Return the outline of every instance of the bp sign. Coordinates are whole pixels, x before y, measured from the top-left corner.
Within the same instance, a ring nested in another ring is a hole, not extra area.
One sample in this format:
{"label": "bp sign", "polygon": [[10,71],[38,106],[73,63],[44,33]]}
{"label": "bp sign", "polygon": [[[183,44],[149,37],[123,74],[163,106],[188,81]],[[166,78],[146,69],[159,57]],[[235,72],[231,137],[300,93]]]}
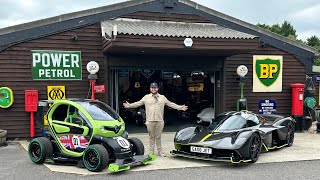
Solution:
{"label": "bp sign", "polygon": [[81,55],[81,51],[62,51],[32,50],[32,76],[34,80],[82,80],[82,72]]}
{"label": "bp sign", "polygon": [[253,92],[281,92],[282,90],[282,61],[282,56],[253,56]]}

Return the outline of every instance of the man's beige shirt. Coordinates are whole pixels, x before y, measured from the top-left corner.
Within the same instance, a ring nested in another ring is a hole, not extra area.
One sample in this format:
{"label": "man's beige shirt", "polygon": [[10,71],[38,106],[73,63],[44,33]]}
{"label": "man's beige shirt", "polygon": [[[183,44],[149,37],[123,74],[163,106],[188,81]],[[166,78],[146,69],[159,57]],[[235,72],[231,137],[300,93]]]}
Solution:
{"label": "man's beige shirt", "polygon": [[181,110],[182,106],[181,106],[169,101],[164,95],[156,94],[158,95],[152,95],[151,93],[146,95],[139,101],[134,103],[129,104],[129,108],[136,108],[140,106],[145,105],[146,113],[146,121],[163,121],[164,117],[164,106],[166,105],[172,108],[179,110]]}

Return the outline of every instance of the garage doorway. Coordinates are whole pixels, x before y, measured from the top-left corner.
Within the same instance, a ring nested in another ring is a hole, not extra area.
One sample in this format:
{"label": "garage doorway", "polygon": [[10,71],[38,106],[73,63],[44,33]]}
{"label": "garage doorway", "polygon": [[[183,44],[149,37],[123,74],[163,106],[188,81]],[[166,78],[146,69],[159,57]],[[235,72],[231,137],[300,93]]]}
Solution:
{"label": "garage doorway", "polygon": [[198,119],[196,115],[206,108],[212,108],[211,111],[215,114],[219,112],[220,98],[220,87],[221,71],[213,69],[209,70],[190,69],[189,70],[169,69],[133,68],[116,68],[114,67],[109,69],[110,85],[109,94],[111,105],[120,115],[126,123],[127,130],[131,133],[147,132],[142,120],[145,120],[144,107],[133,109],[124,109],[122,105],[123,102],[127,101],[131,103],[138,101],[145,95],[150,93],[149,88],[150,83],[157,82],[159,86],[159,93],[165,95],[167,99],[178,104],[184,104],[189,106],[189,109],[185,112],[175,110],[168,107],[165,108],[165,126],[164,131],[175,132],[180,126],[196,124]]}

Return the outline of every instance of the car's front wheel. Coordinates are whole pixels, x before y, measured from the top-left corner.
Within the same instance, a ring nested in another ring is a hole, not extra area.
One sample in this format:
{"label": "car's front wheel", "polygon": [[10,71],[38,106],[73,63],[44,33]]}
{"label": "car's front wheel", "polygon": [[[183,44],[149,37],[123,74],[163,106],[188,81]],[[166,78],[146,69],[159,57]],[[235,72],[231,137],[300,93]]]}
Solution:
{"label": "car's front wheel", "polygon": [[102,145],[98,144],[94,144],[94,145],[87,146],[89,147],[84,151],[83,158],[83,163],[87,170],[88,169],[89,171],[98,172],[99,172],[105,169],[109,163],[109,157],[107,149]]}
{"label": "car's front wheel", "polygon": [[45,162],[46,158],[51,157],[53,152],[53,149],[51,141],[47,138],[43,137],[38,137],[40,138],[35,138],[30,141],[28,148],[28,155],[32,162],[39,164],[41,164]]}
{"label": "car's front wheel", "polygon": [[136,138],[129,138],[128,140],[132,145],[132,149],[133,155],[144,155],[144,146],[140,139]]}
{"label": "car's front wheel", "polygon": [[261,151],[262,143],[261,137],[256,133],[252,134],[252,135],[250,139],[249,154],[249,158],[251,161],[253,163],[257,161],[259,157]]}

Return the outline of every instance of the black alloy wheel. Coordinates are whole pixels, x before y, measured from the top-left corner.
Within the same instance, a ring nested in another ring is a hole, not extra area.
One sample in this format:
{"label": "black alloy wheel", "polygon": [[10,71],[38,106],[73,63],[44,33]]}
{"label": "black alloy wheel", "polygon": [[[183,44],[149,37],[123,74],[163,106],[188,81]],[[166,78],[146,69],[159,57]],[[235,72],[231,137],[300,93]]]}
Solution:
{"label": "black alloy wheel", "polygon": [[41,138],[35,138],[30,141],[28,148],[28,154],[31,161],[35,163],[40,164],[44,163],[47,158],[52,157],[53,149],[52,145],[49,139],[44,137],[39,137]]}
{"label": "black alloy wheel", "polygon": [[97,172],[99,172],[106,168],[109,163],[109,157],[107,149],[102,145],[98,144],[93,144],[95,145],[90,145],[85,151],[83,155],[83,163],[86,168],[90,171]]}
{"label": "black alloy wheel", "polygon": [[259,157],[261,151],[262,143],[260,136],[256,133],[252,134],[250,142],[249,151],[250,154],[249,154],[251,162],[253,163],[257,161]]}

